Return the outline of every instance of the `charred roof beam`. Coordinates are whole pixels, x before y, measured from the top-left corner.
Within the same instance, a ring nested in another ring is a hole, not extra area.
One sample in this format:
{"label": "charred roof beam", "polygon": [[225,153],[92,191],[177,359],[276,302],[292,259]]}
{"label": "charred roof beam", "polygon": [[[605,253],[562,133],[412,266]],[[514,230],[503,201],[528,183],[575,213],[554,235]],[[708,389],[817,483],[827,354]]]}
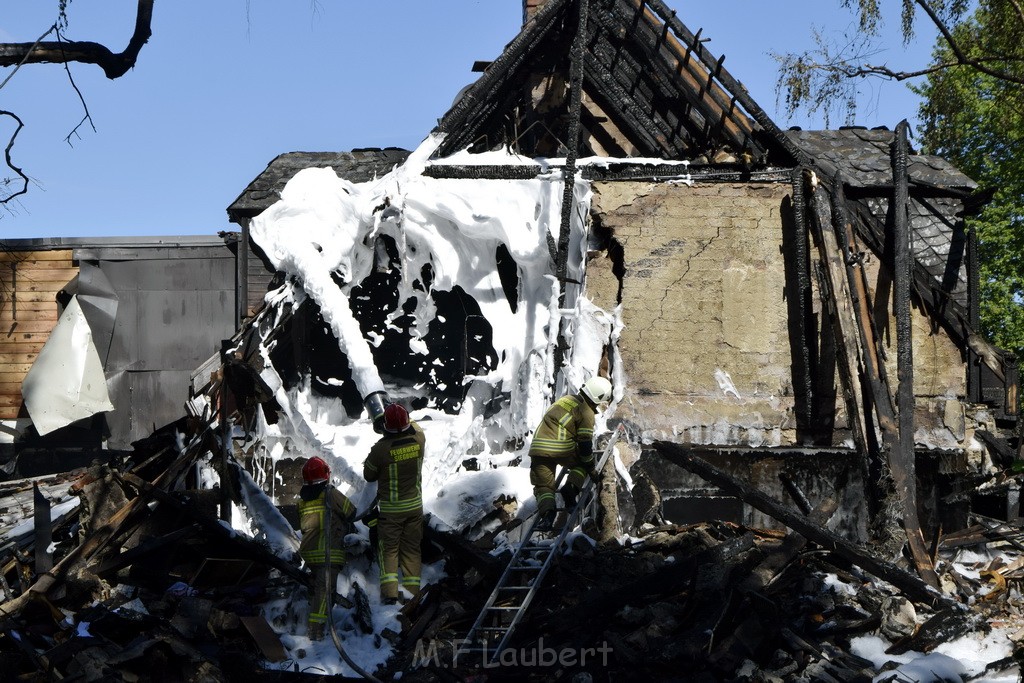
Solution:
{"label": "charred roof beam", "polygon": [[584,69],[586,80],[596,85],[597,93],[588,89],[587,93],[607,111],[620,119],[636,138],[634,142],[643,154],[655,156],[683,156],[686,149],[670,143],[664,132],[652,118],[605,68],[591,52],[585,56]]}
{"label": "charred roof beam", "polygon": [[[486,106],[488,101],[494,101],[487,96],[511,81],[526,82],[523,73],[528,58],[565,16],[564,9],[573,0],[550,0],[538,11],[525,29],[515,38],[477,81],[466,91],[438,124],[435,130],[448,134],[448,138],[438,151],[438,155],[443,156],[456,152],[468,145],[468,141],[478,138],[484,122],[493,118],[495,106]],[[516,97],[522,96],[520,92],[515,92]]]}
{"label": "charred roof beam", "polygon": [[[719,133],[731,142],[734,151],[738,153],[746,150],[756,157],[763,157],[766,151],[754,141],[752,124],[743,113],[736,108],[737,97],[727,94],[715,80],[722,69],[721,60],[715,64],[715,69],[701,70],[691,57],[692,47],[682,48],[665,23],[661,32],[653,30],[656,19],[648,12],[650,21],[640,22],[624,44],[641,50],[632,60],[642,66],[636,69],[638,73],[652,79],[658,86],[663,96],[668,93],[685,95],[689,106],[698,108],[704,120],[696,129],[705,134]],[[609,35],[616,35],[615,29],[628,19],[620,10],[619,4],[604,13],[598,20]],[[686,86],[681,88],[676,84],[681,79]]]}
{"label": "charred roof beam", "polygon": [[[661,75],[653,74],[651,68],[656,62],[650,53],[635,55],[629,51],[630,41],[614,41],[613,26],[599,20],[602,30],[598,30],[590,55],[620,88],[632,96],[637,90],[641,90],[638,99],[651,101],[651,109],[648,118],[666,140],[664,152],[680,158],[694,148],[694,138],[702,135],[709,120],[717,120],[717,114],[690,92],[671,86]],[[678,141],[683,137],[683,145]],[[673,154],[672,149],[679,150]],[[681,134],[684,129],[687,135]]]}
{"label": "charred roof beam", "polygon": [[[750,96],[745,87],[738,81],[723,67],[718,75],[718,79],[724,87],[734,95],[742,106],[758,124],[771,134],[771,139],[776,142],[779,148],[791,157],[791,162],[812,167],[811,161],[803,151],[785,136],[783,132],[760,106]],[[716,62],[702,44],[695,42],[693,35],[668,7],[664,4],[663,0],[645,0],[661,20],[668,24],[684,44],[692,46],[694,53],[707,69],[712,70]]]}

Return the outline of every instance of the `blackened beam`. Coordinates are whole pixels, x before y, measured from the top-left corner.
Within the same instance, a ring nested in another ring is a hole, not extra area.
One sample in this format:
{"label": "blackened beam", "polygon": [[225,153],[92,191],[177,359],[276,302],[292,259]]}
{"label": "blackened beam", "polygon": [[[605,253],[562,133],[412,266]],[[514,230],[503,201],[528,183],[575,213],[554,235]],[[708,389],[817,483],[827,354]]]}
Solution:
{"label": "blackened beam", "polygon": [[[894,242],[893,267],[893,309],[896,320],[897,346],[897,383],[896,399],[898,422],[898,447],[892,455],[894,463],[893,469],[902,472],[903,502],[906,507],[904,519],[905,526],[917,522],[916,534],[921,532],[917,514],[916,471],[914,444],[914,385],[911,310],[910,298],[913,266],[913,259],[910,248],[911,238],[909,223],[908,168],[909,153],[908,124],[904,118],[896,127],[891,153],[894,192],[892,211]],[[913,507],[912,520],[905,514]],[[916,533],[908,527],[908,534]]]}
{"label": "blackened beam", "polygon": [[871,394],[876,422],[881,432],[883,447],[902,509],[902,522],[914,563],[923,580],[933,587],[939,587],[939,579],[934,570],[934,563],[925,544],[917,510],[913,442],[911,434],[909,453],[904,454],[888,381],[885,372],[878,335],[875,330],[867,281],[863,263],[854,236],[852,223],[847,212],[841,175],[837,173],[832,186],[833,225],[846,262],[846,270],[854,305],[855,319],[860,335],[863,368]]}
{"label": "blackened beam", "polygon": [[204,514],[194,505],[134,475],[128,473],[122,474],[115,472],[115,475],[138,489],[140,493],[153,498],[190,518],[201,526],[203,530],[227,544],[235,547],[250,558],[274,568],[304,585],[309,585],[310,578],[297,567],[274,555],[246,537],[239,535],[216,519]]}
{"label": "blackened beam", "polygon": [[[965,343],[970,329],[964,327],[965,312],[962,306],[952,297],[950,292],[943,289],[940,282],[921,264],[914,259],[912,273],[913,281],[913,292],[937,318],[944,321],[949,329],[961,343]],[[857,234],[878,254],[885,253],[884,235],[878,227],[877,219],[860,203],[855,203],[855,213],[858,219]],[[968,265],[968,273],[973,272]]]}
{"label": "blackened beam", "polygon": [[[460,137],[458,132],[473,129],[467,123],[477,112],[482,102],[498,87],[520,68],[528,55],[539,42],[543,40],[565,8],[573,0],[548,0],[533,17],[527,28],[512,41],[481,77],[462,96],[444,116],[435,130],[447,133],[453,137]],[[461,149],[457,144],[453,149]],[[443,148],[448,149],[447,143]]]}
{"label": "blackened beam", "polygon": [[794,380],[802,390],[800,416],[805,429],[814,424],[814,382],[811,346],[814,335],[812,296],[813,287],[811,283],[804,169],[796,167],[791,174],[793,218],[792,230],[786,230],[783,236],[784,252],[792,262],[792,267],[786,267],[787,283],[791,290],[787,298],[790,318],[795,331],[796,344]]}
{"label": "blackened beam", "polygon": [[728,494],[737,497],[745,503],[770,516],[814,543],[893,585],[909,598],[934,608],[965,610],[963,606],[934,589],[919,578],[886,561],[879,559],[854,543],[812,522],[805,516],[778,503],[762,492],[690,453],[684,445],[656,440],[652,445],[667,460],[703,478]]}
{"label": "blackened beam", "polygon": [[863,392],[858,370],[859,340],[857,336],[848,285],[843,274],[844,267],[842,255],[831,227],[831,207],[825,191],[821,186],[812,184],[811,200],[821,277],[819,289],[823,307],[828,314],[834,343],[839,352],[837,362],[844,398],[854,442],[862,456],[865,472],[870,440],[868,431],[869,427],[861,408]]}
{"label": "blackened beam", "polygon": [[[713,89],[705,95],[707,74],[694,75],[691,63],[682,61],[681,55],[674,55],[678,62],[674,71],[667,62],[663,53],[658,50],[659,36],[649,31],[646,24],[630,37],[643,52],[639,58],[632,58],[621,65],[607,65],[610,72],[617,74],[621,72],[630,80],[643,78],[651,81],[653,99],[663,101],[669,128],[673,128],[667,118],[667,113],[686,118],[693,130],[700,130],[702,125],[689,116],[680,112],[681,107],[673,106],[682,96],[690,107],[698,112],[705,123],[718,121],[733,108],[730,98],[723,92]],[[756,155],[762,154],[763,150],[754,145],[750,130],[741,129],[734,120],[725,116],[728,120],[723,131],[738,151],[749,148]],[[606,49],[622,52],[624,48],[615,48],[606,36],[615,34],[616,27],[621,24],[615,18],[603,16],[614,11],[596,14],[596,21],[604,30]],[[672,79],[681,79],[684,83],[684,88],[674,84]]]}
{"label": "blackened beam", "polygon": [[[564,310],[566,303],[571,219],[574,212],[574,201],[577,172],[576,163],[579,152],[580,124],[584,53],[589,10],[589,0],[577,0],[577,27],[571,48],[569,117],[566,162],[563,174],[563,192],[559,232],[555,262],[555,271],[559,284],[558,307]],[[553,360],[556,377],[561,367],[565,352],[568,348],[566,329],[568,322],[564,316],[559,318],[557,340],[553,354]]]}
{"label": "blackened beam", "polygon": [[[580,178],[598,181],[633,180],[689,180],[712,183],[723,182],[783,183],[789,181],[792,171],[788,168],[771,168],[753,171],[741,164],[686,165],[678,164],[639,164],[617,163],[609,158],[608,164],[580,166]],[[561,165],[542,166],[538,165],[468,165],[434,164],[426,167],[423,174],[428,177],[443,179],[525,180],[545,177],[556,171],[563,170]]]}
{"label": "blackened beam", "polygon": [[[976,229],[968,232],[966,249],[967,267],[967,294],[966,327],[970,330],[977,330],[980,324],[980,279],[979,242]],[[970,402],[982,403],[983,386],[982,381],[982,371],[979,363],[969,354],[967,372],[967,391]],[[959,325],[957,329],[963,329],[963,325]],[[1022,447],[1024,447],[1024,439],[1021,439]],[[964,334],[964,343],[968,335]]]}
{"label": "blackened beam", "polygon": [[194,534],[201,528],[197,523],[177,529],[161,537],[151,538],[128,550],[121,552],[90,567],[93,572],[100,576],[114,572],[132,564],[143,557]]}
{"label": "blackened beam", "polygon": [[[788,153],[797,164],[812,166],[811,160],[806,153],[786,137],[784,133],[758,104],[750,96],[745,87],[730,74],[723,66],[718,75],[718,80],[737,100],[759,125],[766,130],[784,151]],[[675,33],[685,45],[692,46],[693,52],[709,71],[715,69],[717,62],[704,47],[701,43],[696,42],[693,35],[661,0],[649,0],[648,4],[665,23],[669,24]]]}
{"label": "blackened beam", "polygon": [[[700,63],[692,58],[694,51],[689,44],[681,46],[676,36],[670,31],[674,28],[670,22],[661,20],[664,27],[660,32],[654,32],[655,24],[661,19],[653,12],[647,9],[645,13],[649,20],[636,35],[637,39],[654,52],[652,59],[659,67],[663,64],[674,69],[666,71],[681,78],[689,88],[693,88],[695,96],[702,99],[705,94],[719,113],[725,112],[731,114],[735,112],[735,100],[716,82],[725,56],[716,62],[714,68],[702,69]],[[754,124],[744,115],[729,118],[729,134],[739,139],[749,138],[754,130]],[[664,51],[657,51],[659,37],[664,46]],[[699,39],[694,35],[692,44],[700,45]],[[674,65],[665,56],[670,55],[675,61]]]}
{"label": "blackened beam", "polygon": [[[651,74],[645,74],[639,64],[622,48],[611,44],[605,31],[595,35],[595,45],[588,52],[588,61],[592,63],[587,76],[595,84],[596,92],[588,88],[588,94],[602,105],[605,110],[615,112],[634,127],[641,125],[647,135],[659,141],[658,153],[680,156],[683,148],[672,141],[674,127],[669,119],[670,114],[687,123],[687,130],[699,130],[697,123],[692,120],[693,114],[685,105],[693,106],[693,101],[683,101],[659,82],[655,81],[655,87],[645,84],[651,92],[636,95],[637,85],[642,77],[651,78]],[[654,116],[660,100],[663,124]],[[649,96],[649,111],[637,104]],[[628,108],[622,105],[628,104],[621,100],[622,94],[629,97]],[[630,110],[644,111],[642,117]],[[616,55],[609,59],[608,54]]]}
{"label": "blackened beam", "polygon": [[[618,116],[620,120],[628,124],[633,134],[638,138],[633,143],[645,147],[645,153],[656,155],[675,153],[681,155],[683,150],[670,149],[669,142],[657,124],[605,67],[591,54],[586,54],[584,61],[584,70],[587,80],[594,83],[599,93],[604,96],[600,102],[602,108]],[[589,95],[598,99],[598,93],[588,91]]]}

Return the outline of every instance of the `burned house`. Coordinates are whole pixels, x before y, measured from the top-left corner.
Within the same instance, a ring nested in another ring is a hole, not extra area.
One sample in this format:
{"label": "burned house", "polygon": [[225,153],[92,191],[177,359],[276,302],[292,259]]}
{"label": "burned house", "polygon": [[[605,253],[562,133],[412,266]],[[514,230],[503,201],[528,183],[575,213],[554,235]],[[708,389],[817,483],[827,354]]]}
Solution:
{"label": "burned house", "polygon": [[[348,601],[332,631],[378,675],[442,681],[445,665],[420,649],[424,638],[467,639],[491,609],[520,617],[517,645],[545,638],[550,648],[610,647],[613,657],[596,665],[506,669],[509,680],[567,680],[584,671],[601,680],[666,679],[684,672],[695,680],[871,680],[878,670],[850,647],[851,634],[881,633],[893,643],[886,653],[921,652],[998,620],[1024,642],[1019,594],[1007,586],[1024,574],[1024,561],[983,558],[965,569],[938,552],[1003,543],[1020,548],[1016,479],[1004,475],[1019,446],[1017,364],[979,338],[975,251],[963,221],[986,195],[944,160],[911,151],[904,130],[782,131],[662,0],[529,0],[522,31],[460,96],[419,148],[282,153],[227,208],[240,230],[233,269],[238,333],[192,372],[186,420],[141,442],[122,464],[82,477],[85,539],[30,583],[20,549],[4,556],[4,578],[21,593],[0,604],[0,624],[40,625],[74,598],[107,617],[96,638],[0,640],[0,653],[24,671],[140,675],[152,653],[186,653],[192,671],[295,680],[328,649],[298,634],[305,576],[292,551],[297,465],[314,452],[329,460],[334,482],[364,511],[374,494],[360,477],[362,460],[373,441],[374,396],[407,404],[428,435],[422,485],[428,544],[444,572],[403,608],[379,604],[366,529],[358,526],[342,581]],[[532,609],[492,601],[508,573],[542,571],[535,556],[518,565],[535,507],[525,462],[532,428],[550,400],[596,373],[611,378],[616,393],[597,442],[607,465],[601,477],[600,512],[541,552],[562,559],[546,579],[511,588],[547,598]],[[151,611],[141,636],[113,612],[136,601]],[[513,635],[503,616],[484,628]],[[991,670],[1016,667],[1009,651]],[[334,656],[329,673],[349,673]]]}
{"label": "burned house", "polygon": [[[840,491],[846,533],[863,540],[884,510],[917,503],[925,533],[963,527],[972,500],[997,516],[1015,515],[1013,497],[997,488],[980,497],[962,485],[1011,462],[1016,445],[1018,376],[1015,361],[979,338],[975,251],[963,221],[986,197],[976,184],[942,159],[909,150],[903,129],[781,130],[750,97],[745,88],[662,1],[526,2],[524,29],[458,98],[433,133],[440,139],[421,172],[442,186],[470,179],[489,182],[495,193],[516,182],[558,174],[586,187],[587,201],[576,201],[570,191],[547,223],[567,229],[577,212],[586,211],[586,254],[577,258],[567,242],[550,242],[551,272],[560,282],[560,304],[567,308],[582,297],[621,322],[600,360],[602,371],[620,381],[614,417],[629,426],[634,474],[661,499],[664,517],[676,523],[718,517],[771,527],[774,520],[660,458],[648,444],[665,440],[736,473],[753,487],[785,496],[786,486],[813,500]],[[405,161],[408,153],[393,149],[331,154],[292,153],[276,158],[227,210],[257,257],[262,247],[249,238],[249,220],[276,202],[287,181],[303,168],[329,166],[344,180],[364,183]],[[488,369],[487,352],[465,341],[480,338],[480,311],[467,309],[465,293],[436,292],[434,303],[448,322],[447,343],[459,350],[445,361],[444,381],[418,375],[389,343],[373,349],[380,372],[429,387],[418,398],[457,410],[463,397],[436,392]],[[495,258],[511,307],[528,276],[514,258]],[[391,305],[387,275],[373,275],[359,299],[371,302],[356,314]],[[548,348],[556,366],[568,355],[563,328]],[[320,343],[301,341],[299,367],[310,368]],[[361,410],[358,390],[341,382],[354,414]],[[486,400],[500,404],[500,390]]]}

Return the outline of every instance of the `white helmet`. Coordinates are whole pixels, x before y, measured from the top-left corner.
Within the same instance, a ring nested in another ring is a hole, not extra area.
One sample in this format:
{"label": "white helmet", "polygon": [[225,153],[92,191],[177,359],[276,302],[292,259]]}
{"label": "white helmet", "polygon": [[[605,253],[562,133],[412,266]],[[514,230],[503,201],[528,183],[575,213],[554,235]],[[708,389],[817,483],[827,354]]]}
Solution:
{"label": "white helmet", "polygon": [[612,397],[612,386],[608,379],[597,376],[587,379],[580,392],[591,401],[595,405],[609,402]]}

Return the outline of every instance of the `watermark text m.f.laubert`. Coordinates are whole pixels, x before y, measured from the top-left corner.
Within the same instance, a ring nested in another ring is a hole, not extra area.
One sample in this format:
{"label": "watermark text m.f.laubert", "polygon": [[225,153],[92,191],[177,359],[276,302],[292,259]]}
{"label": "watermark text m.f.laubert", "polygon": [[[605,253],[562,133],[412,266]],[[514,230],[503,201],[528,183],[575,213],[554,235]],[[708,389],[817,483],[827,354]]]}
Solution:
{"label": "watermark text m.f.laubert", "polygon": [[[440,668],[473,667],[493,668],[500,667],[546,667],[557,666],[568,667],[592,665],[608,666],[608,655],[614,650],[606,641],[595,647],[557,649],[545,645],[542,637],[534,644],[521,648],[505,648],[495,658],[495,650],[485,645],[467,652],[461,649],[471,641],[463,639],[440,641],[432,639],[416,641],[412,664],[413,669],[429,665]],[[451,661],[445,661],[441,654],[448,651],[448,647],[440,648],[445,642],[450,646]]]}

